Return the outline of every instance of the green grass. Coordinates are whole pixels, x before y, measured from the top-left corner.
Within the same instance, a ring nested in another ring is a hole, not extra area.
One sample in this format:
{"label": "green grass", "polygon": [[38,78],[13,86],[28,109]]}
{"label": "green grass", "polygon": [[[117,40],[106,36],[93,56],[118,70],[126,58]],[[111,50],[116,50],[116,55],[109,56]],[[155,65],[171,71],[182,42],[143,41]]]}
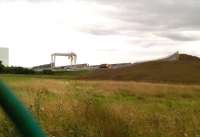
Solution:
{"label": "green grass", "polygon": [[[145,83],[114,81],[85,81],[62,79],[53,79],[45,76],[39,78],[34,76],[12,75],[2,75],[1,79],[5,81],[15,92],[17,96],[21,98],[34,115],[40,122],[43,127],[50,137],[133,137],[196,137],[200,136],[200,86],[196,85],[157,84]],[[18,134],[13,125],[7,118],[3,112],[1,112],[0,119],[0,137],[12,137]]]}
{"label": "green grass", "polygon": [[62,79],[60,80],[64,79],[67,80],[78,79],[78,78],[86,75],[92,72],[85,70],[82,71],[65,71],[55,72],[52,74],[47,75],[39,74],[25,74],[27,75],[21,74],[0,74],[3,79],[5,80],[9,80],[13,81],[18,80],[28,80],[33,78],[48,79]]}

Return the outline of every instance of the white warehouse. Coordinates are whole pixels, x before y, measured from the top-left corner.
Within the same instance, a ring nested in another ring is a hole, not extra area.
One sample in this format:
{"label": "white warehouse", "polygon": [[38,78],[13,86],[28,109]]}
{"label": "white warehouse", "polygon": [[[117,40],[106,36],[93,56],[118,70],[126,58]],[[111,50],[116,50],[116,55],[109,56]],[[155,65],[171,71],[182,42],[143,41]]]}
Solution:
{"label": "white warehouse", "polygon": [[8,66],[9,64],[9,49],[7,48],[1,48],[0,46],[0,60],[4,66]]}

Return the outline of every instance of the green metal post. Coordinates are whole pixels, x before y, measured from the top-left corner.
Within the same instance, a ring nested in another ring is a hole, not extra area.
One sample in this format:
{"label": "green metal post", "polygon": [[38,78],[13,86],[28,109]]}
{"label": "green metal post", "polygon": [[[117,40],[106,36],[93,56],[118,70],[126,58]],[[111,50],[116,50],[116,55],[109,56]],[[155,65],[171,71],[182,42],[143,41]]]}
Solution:
{"label": "green metal post", "polygon": [[47,137],[47,136],[41,128],[37,122],[33,117],[31,113],[25,106],[14,94],[11,89],[6,86],[1,80],[0,83],[0,103],[3,109],[8,115],[10,119],[14,122],[17,128],[24,137]]}

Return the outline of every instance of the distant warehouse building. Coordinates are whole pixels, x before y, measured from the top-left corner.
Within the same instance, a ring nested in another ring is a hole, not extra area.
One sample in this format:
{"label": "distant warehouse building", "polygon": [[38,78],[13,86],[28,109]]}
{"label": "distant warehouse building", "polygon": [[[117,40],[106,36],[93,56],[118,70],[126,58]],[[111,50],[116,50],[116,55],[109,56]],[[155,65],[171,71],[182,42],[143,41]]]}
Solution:
{"label": "distant warehouse building", "polygon": [[4,66],[8,66],[9,64],[9,49],[7,48],[1,48],[0,46],[0,60]]}

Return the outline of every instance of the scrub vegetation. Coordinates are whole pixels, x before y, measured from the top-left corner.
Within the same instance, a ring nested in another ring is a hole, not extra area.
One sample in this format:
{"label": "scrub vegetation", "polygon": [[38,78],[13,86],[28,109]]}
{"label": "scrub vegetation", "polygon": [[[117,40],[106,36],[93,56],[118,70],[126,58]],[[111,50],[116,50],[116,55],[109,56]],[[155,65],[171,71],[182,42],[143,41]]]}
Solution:
{"label": "scrub vegetation", "polygon": [[[141,82],[103,81],[66,80],[62,79],[36,78],[29,76],[4,75],[0,78],[4,81],[14,90],[16,95],[22,100],[33,113],[35,117],[39,120],[42,126],[50,137],[196,137],[200,136],[200,85],[188,85],[156,84]],[[19,136],[13,125],[2,111],[0,117],[0,137],[15,137]]]}

